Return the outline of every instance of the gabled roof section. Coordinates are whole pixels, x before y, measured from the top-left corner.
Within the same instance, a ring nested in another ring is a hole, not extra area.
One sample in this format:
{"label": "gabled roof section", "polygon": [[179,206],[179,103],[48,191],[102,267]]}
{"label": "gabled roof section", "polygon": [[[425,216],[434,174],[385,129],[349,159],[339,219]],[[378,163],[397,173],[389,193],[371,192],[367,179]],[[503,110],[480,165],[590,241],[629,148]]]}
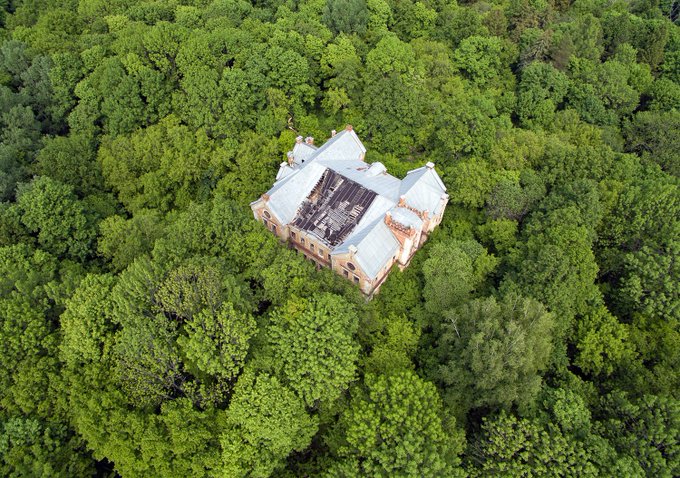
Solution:
{"label": "gabled roof section", "polygon": [[438,214],[442,206],[442,197],[446,192],[445,186],[434,169],[434,164],[428,163],[427,165],[408,172],[406,177],[401,182],[400,195],[405,196],[407,204],[420,211],[428,210],[432,214]]}
{"label": "gabled roof section", "polygon": [[383,196],[376,196],[370,207],[364,214],[361,220],[347,238],[332,251],[332,255],[348,253],[351,246],[355,246],[357,250],[355,256],[360,267],[370,278],[375,278],[385,265],[398,250],[399,243],[389,228],[384,223],[385,213],[394,207],[394,203]]}
{"label": "gabled roof section", "polygon": [[276,176],[275,180],[278,181],[284,178],[294,172],[295,172],[294,168],[292,168],[287,162],[283,162],[280,164],[280,168]]}
{"label": "gabled roof section", "polygon": [[381,173],[375,174],[375,169],[371,170],[372,166],[362,161],[356,160],[319,160],[319,163],[356,182],[364,187],[373,191],[382,196],[386,197],[394,202],[398,202],[401,181],[385,172]]}
{"label": "gabled roof section", "polygon": [[327,141],[316,152],[312,159],[315,160],[350,160],[361,161],[366,153],[366,149],[356,134],[350,126],[348,128],[338,133]]}
{"label": "gabled roof section", "polygon": [[307,162],[311,157],[315,155],[318,149],[316,146],[302,142],[295,144],[292,153],[293,161],[293,165],[300,166]]}
{"label": "gabled roof section", "polygon": [[349,252],[351,246],[357,247],[354,255],[354,259],[366,275],[373,279],[377,277],[382,269],[399,250],[399,242],[384,221],[383,217],[379,217],[358,232],[352,235],[332,252],[333,255]]}
{"label": "gabled roof section", "polygon": [[412,211],[406,208],[400,207],[396,207],[390,211],[392,220],[406,227],[419,228],[423,223],[422,219],[418,215]]}
{"label": "gabled roof section", "polygon": [[280,180],[268,191],[269,199],[268,204],[269,208],[272,212],[282,224],[286,224],[292,221],[296,214],[300,205],[317,183],[327,168],[313,163],[306,167],[297,170]]}

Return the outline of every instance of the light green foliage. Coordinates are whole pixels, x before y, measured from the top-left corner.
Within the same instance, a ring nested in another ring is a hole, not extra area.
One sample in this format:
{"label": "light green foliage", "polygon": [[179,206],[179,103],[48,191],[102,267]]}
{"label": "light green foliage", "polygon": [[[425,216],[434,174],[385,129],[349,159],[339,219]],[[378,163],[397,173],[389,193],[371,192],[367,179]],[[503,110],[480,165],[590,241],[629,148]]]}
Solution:
{"label": "light green foliage", "polygon": [[104,132],[116,135],[132,132],[144,123],[144,103],[142,99],[139,83],[129,75],[122,61],[114,56],[103,60],[90,75],[78,83],[74,91],[80,101],[69,116],[69,126],[73,129],[87,133],[98,132],[98,125],[102,123]]}
{"label": "light green foliage", "polygon": [[636,114],[630,123],[626,124],[624,130],[627,150],[638,153],[661,166],[666,171],[676,176],[680,176],[680,156],[677,148],[673,146],[673,138],[677,137],[680,126],[680,110],[666,111],[647,111]]}
{"label": "light green foliage", "polygon": [[[573,206],[552,212],[549,217],[541,218],[537,215],[535,219],[525,230],[525,240],[511,257],[516,271],[517,283],[523,291],[543,303],[559,317],[569,320],[574,314],[586,312],[586,302],[598,296],[594,283],[598,269],[591,247],[587,228],[577,223],[580,218],[580,213]],[[567,324],[561,321],[563,327]]]}
{"label": "light green foliage", "polygon": [[638,400],[631,400],[623,393],[615,392],[603,399],[602,406],[609,417],[604,423],[605,433],[615,445],[620,452],[630,454],[637,460],[647,476],[669,477],[676,476],[680,470],[680,450],[677,438],[680,431],[680,404],[677,399],[646,395]]}
{"label": "light green foliage", "polygon": [[246,135],[236,151],[234,159],[229,166],[229,171],[218,185],[216,190],[220,196],[223,195],[245,206],[258,197],[271,186],[272,172],[276,170],[283,159],[277,150],[276,142],[273,138],[267,139],[263,136],[252,133]]}
{"label": "light green foliage", "polygon": [[402,0],[392,1],[393,9],[393,21],[392,30],[396,32],[401,39],[408,40],[416,38],[429,36],[432,32],[437,18],[437,12],[426,4],[420,1]]}
{"label": "light green foliage", "polygon": [[117,334],[114,352],[116,363],[114,374],[122,387],[131,405],[139,407],[154,407],[177,394],[184,393],[183,384],[184,380],[180,353],[174,341],[175,327],[161,317],[138,317],[134,319],[128,316],[126,326]]}
{"label": "light green foliage", "polygon": [[505,253],[516,244],[518,226],[517,221],[505,219],[495,219],[487,222],[479,227],[477,231],[482,243],[489,246],[498,253]]}
{"label": "light green foliage", "polygon": [[386,320],[386,324],[373,339],[374,345],[370,354],[366,359],[363,368],[367,373],[382,374],[389,374],[408,369],[413,369],[412,358],[416,351],[420,332],[403,316],[390,315]]}
{"label": "light green foliage", "polygon": [[413,144],[413,132],[418,127],[422,107],[421,80],[413,50],[410,44],[403,42],[395,34],[386,34],[366,56],[364,81],[366,85],[361,103],[367,131],[382,150],[390,152],[405,150]]}
{"label": "light green foliage", "polygon": [[569,81],[566,75],[555,69],[551,65],[539,62],[533,62],[522,71],[521,80],[519,85],[518,112],[524,125],[529,126],[547,127],[552,122],[555,110],[562,100],[567,92]]}
{"label": "light green foliage", "polygon": [[[553,427],[544,428],[532,421],[511,416],[503,412],[493,419],[484,418],[483,435],[479,439],[474,450],[477,467],[471,470],[471,475],[480,477],[503,476],[525,476],[529,477],[554,476],[580,477],[585,476],[603,476],[590,455],[590,451],[584,444],[570,439]],[[604,469],[606,476],[618,476],[608,469]],[[626,476],[641,476],[632,474]]]}
{"label": "light green foliage", "polygon": [[98,252],[111,261],[112,266],[118,270],[122,270],[133,262],[138,256],[151,252],[156,239],[163,234],[163,225],[158,212],[151,210],[140,210],[131,218],[127,220],[123,217],[118,215],[109,216],[99,224]]}
{"label": "light green foliage", "polygon": [[4,476],[48,476],[68,478],[74,476],[88,476],[94,473],[94,463],[86,457],[75,451],[83,445],[81,440],[73,435],[64,424],[56,422],[50,422],[42,423],[36,419],[20,417],[13,417],[8,419],[3,419],[0,423],[0,472]]}
{"label": "light green foliage", "polygon": [[332,402],[346,389],[355,376],[355,365],[358,355],[358,347],[353,339],[358,324],[355,310],[349,302],[338,296],[330,294],[321,294],[309,299],[301,299],[293,298],[272,313],[268,333],[274,360],[273,367],[280,368],[283,374],[289,382],[289,386],[301,396],[309,407],[318,406],[320,402]]}
{"label": "light green foliage", "polygon": [[506,62],[512,59],[513,53],[508,51],[509,45],[497,37],[472,36],[463,40],[455,51],[453,56],[454,64],[473,85],[480,86],[497,85],[503,80],[506,73],[503,68],[507,67]]}
{"label": "light green foliage", "polygon": [[278,305],[284,303],[292,296],[306,297],[318,292],[319,283],[314,273],[314,265],[309,261],[304,259],[294,251],[279,251],[272,262],[262,272],[263,285],[265,297],[273,303]]}
{"label": "light green foliage", "polygon": [[284,460],[292,451],[301,451],[308,446],[318,427],[316,420],[307,414],[303,401],[295,395],[291,389],[282,384],[275,378],[262,373],[257,374],[250,371],[243,374],[239,381],[229,408],[228,427],[221,437],[223,471],[226,475],[236,477],[247,476],[268,478],[276,470],[281,468]]}
{"label": "light green foliage", "polygon": [[101,164],[106,184],[113,188],[119,199],[129,211],[136,212],[145,208],[153,208],[165,213],[175,205],[186,205],[193,199],[202,197],[206,192],[206,171],[217,158],[214,148],[203,131],[192,132],[173,117],[168,117],[158,124],[134,133],[129,137],[121,136],[117,138],[107,137],[99,150],[98,160]]}
{"label": "light green foliage", "polygon": [[21,220],[28,230],[36,234],[39,245],[57,256],[83,260],[90,255],[95,233],[91,220],[87,216],[83,203],[75,197],[70,187],[47,177],[40,177],[27,184],[22,185],[18,191],[17,203],[22,213]]}
{"label": "light green foliage", "polygon": [[75,367],[84,362],[97,362],[102,354],[106,335],[112,331],[111,314],[113,305],[111,301],[111,289],[114,283],[113,277],[106,275],[88,275],[81,283],[75,293],[66,303],[66,309],[60,316],[61,329],[64,337],[60,347],[60,358],[70,366]]}
{"label": "light green foliage", "polygon": [[635,354],[629,341],[628,327],[617,320],[605,307],[601,305],[577,321],[575,343],[578,350],[578,355],[574,362],[578,366],[586,373],[609,375],[621,364],[634,358]]}
{"label": "light green foliage", "polygon": [[545,195],[545,187],[541,178],[537,175],[530,171],[523,171],[518,180],[506,179],[499,181],[494,187],[487,201],[486,209],[488,214],[494,219],[504,218],[519,221],[524,217],[535,204],[539,200]]}
{"label": "light green foliage", "polygon": [[445,320],[437,351],[441,365],[438,370],[433,372],[438,381],[445,386],[447,401],[455,405],[455,413],[463,413],[471,407],[486,406],[492,407],[517,405],[524,406],[531,404],[539,389],[541,382],[540,372],[546,369],[552,348],[552,331],[554,327],[554,317],[539,303],[533,300],[512,295],[508,295],[499,301],[494,298],[477,299],[444,314]]}
{"label": "light green foliage", "polygon": [[94,153],[91,142],[82,136],[71,136],[67,137],[56,137],[46,142],[43,148],[36,157],[36,172],[73,187],[74,191],[81,196],[100,191],[102,187],[101,166],[94,161]]}
{"label": "light green foliage", "polygon": [[475,241],[450,241],[439,243],[432,247],[428,258],[423,265],[423,273],[425,280],[423,291],[423,296],[427,310],[434,313],[440,313],[465,301],[481,286],[487,275],[493,271],[497,264],[497,260],[493,255],[489,255],[485,248]]}
{"label": "light green foliage", "polygon": [[238,374],[245,361],[249,346],[249,341],[256,332],[256,324],[253,318],[248,315],[237,312],[231,304],[225,303],[219,310],[213,311],[205,310],[194,316],[185,325],[186,336],[179,337],[178,342],[188,360],[204,373],[224,379],[231,379]]}
{"label": "light green foliage", "polygon": [[453,423],[442,424],[442,406],[434,386],[408,370],[393,375],[367,375],[365,379],[365,390],[359,387],[355,388],[350,406],[340,418],[337,427],[327,439],[336,462],[328,470],[328,476],[392,476],[397,477],[420,476],[462,476],[458,456],[462,450],[462,432],[454,428]]}

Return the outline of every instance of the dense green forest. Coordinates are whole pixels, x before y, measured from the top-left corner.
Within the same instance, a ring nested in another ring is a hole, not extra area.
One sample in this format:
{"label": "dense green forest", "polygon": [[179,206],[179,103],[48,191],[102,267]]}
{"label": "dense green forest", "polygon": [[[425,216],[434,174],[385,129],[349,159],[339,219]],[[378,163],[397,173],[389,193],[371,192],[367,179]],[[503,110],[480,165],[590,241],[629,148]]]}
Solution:
{"label": "dense green forest", "polygon": [[[419,0],[0,0],[0,475],[10,477],[218,477],[418,477],[547,476],[680,477],[680,2],[676,0]],[[254,221],[247,204],[267,190],[298,133],[320,142],[350,123],[368,147],[367,162],[381,161],[397,177],[432,160],[451,194],[444,221],[405,271],[394,270],[377,297],[367,302],[354,285],[326,270],[318,270]]]}

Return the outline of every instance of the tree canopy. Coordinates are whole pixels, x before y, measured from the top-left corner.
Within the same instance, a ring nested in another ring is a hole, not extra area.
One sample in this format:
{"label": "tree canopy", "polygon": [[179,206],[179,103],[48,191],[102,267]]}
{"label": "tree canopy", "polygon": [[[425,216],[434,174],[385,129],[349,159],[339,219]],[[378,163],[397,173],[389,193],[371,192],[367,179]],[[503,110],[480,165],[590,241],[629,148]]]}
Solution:
{"label": "tree canopy", "polygon": [[[109,0],[0,0],[0,344],[0,475],[13,477],[318,476],[548,476],[677,477],[680,385],[680,152],[680,5],[677,0],[621,2],[511,0],[451,2],[428,0]],[[402,271],[396,266],[369,301],[353,283],[290,249],[254,219],[249,205],[271,187],[297,136],[316,138],[316,147],[350,123],[365,144],[367,163],[381,162],[395,178],[432,161],[450,196],[443,219]]]}

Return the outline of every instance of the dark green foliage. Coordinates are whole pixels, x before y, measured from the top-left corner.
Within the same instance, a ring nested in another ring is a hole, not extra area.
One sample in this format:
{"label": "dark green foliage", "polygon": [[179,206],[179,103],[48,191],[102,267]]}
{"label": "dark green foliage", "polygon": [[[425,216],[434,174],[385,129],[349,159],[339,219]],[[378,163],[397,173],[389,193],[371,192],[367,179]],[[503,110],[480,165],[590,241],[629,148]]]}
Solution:
{"label": "dark green foliage", "polygon": [[552,331],[555,327],[554,318],[542,305],[534,300],[509,295],[498,301],[493,297],[474,300],[465,305],[445,312],[441,335],[436,353],[440,364],[433,376],[444,388],[445,399],[459,416],[472,407],[525,406],[531,404],[540,388],[541,379],[539,372],[546,369],[552,346]]}
{"label": "dark green foliage", "polygon": [[322,21],[335,33],[356,33],[362,36],[366,31],[369,13],[365,0],[328,0],[323,10]]}

